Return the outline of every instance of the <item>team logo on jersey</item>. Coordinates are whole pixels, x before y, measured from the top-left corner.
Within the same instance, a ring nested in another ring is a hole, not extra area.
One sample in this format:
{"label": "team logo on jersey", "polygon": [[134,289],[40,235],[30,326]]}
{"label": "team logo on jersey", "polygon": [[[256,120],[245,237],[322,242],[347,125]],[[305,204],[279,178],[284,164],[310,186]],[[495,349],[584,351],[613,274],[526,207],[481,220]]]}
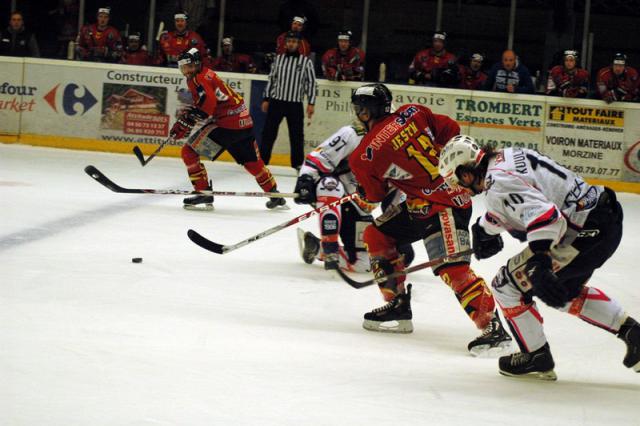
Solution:
{"label": "team logo on jersey", "polygon": [[[84,93],[82,96],[78,96],[76,92],[80,87],[76,84],[70,83],[64,87],[61,103],[62,108],[65,114],[71,116],[75,115],[79,112],[82,116],[93,107],[98,102],[94,95],[89,91],[87,87],[83,85]],[[57,113],[58,111],[57,92],[60,85],[59,83],[45,95],[44,98],[51,108]],[[82,105],[82,112],[76,109],[77,104]]]}
{"label": "team logo on jersey", "polygon": [[229,96],[225,94],[218,88],[216,88],[216,97],[218,101],[225,101],[229,99]]}
{"label": "team logo on jersey", "polygon": [[413,178],[413,175],[411,173],[392,163],[382,177],[384,178],[396,180],[408,180]]}

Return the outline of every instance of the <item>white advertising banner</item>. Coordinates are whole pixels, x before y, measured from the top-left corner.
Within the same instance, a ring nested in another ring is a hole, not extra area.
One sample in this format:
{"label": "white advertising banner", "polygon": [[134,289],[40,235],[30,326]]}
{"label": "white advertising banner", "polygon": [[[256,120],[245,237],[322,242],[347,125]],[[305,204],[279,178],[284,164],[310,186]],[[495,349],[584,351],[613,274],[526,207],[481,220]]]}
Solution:
{"label": "white advertising banner", "polygon": [[23,81],[23,68],[22,59],[17,58],[5,57],[0,64],[1,71],[0,74],[0,135],[18,135],[20,127],[20,120],[22,116],[35,115],[41,107],[42,99],[38,99],[40,94],[37,87],[31,84],[25,84]]}

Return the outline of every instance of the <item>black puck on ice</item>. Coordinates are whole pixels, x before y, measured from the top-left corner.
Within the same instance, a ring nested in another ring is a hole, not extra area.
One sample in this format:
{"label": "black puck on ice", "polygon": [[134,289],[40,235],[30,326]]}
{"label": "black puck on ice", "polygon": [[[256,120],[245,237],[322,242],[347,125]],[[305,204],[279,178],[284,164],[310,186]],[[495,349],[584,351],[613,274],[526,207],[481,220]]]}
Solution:
{"label": "black puck on ice", "polygon": [[135,263],[142,263],[142,258],[138,257],[134,257],[136,258],[132,258],[132,262]]}

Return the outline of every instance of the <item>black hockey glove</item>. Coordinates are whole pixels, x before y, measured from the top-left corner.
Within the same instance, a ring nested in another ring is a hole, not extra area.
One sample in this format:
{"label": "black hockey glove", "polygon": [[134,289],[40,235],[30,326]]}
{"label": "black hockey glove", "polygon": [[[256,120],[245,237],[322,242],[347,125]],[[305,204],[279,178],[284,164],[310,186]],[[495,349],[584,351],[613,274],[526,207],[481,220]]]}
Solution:
{"label": "black hockey glove", "polygon": [[198,122],[199,121],[206,119],[208,117],[207,113],[197,107],[192,105],[187,108],[184,113],[188,120],[189,121],[194,123],[194,124]]}
{"label": "black hockey glove", "polygon": [[475,256],[479,260],[489,258],[501,251],[504,245],[500,234],[495,235],[491,235],[486,232],[479,223],[480,218],[472,227],[472,246]]}
{"label": "black hockey glove", "polygon": [[293,199],[296,204],[310,204],[316,201],[316,185],[315,181],[313,177],[309,175],[304,174],[298,177],[295,187],[294,192],[300,194]]}
{"label": "black hockey glove", "polygon": [[560,281],[552,269],[552,261],[550,256],[543,252],[537,252],[528,260],[525,268],[525,272],[530,280],[533,287],[533,293],[545,303],[550,306],[555,308],[559,308],[565,305],[568,301],[569,291]]}

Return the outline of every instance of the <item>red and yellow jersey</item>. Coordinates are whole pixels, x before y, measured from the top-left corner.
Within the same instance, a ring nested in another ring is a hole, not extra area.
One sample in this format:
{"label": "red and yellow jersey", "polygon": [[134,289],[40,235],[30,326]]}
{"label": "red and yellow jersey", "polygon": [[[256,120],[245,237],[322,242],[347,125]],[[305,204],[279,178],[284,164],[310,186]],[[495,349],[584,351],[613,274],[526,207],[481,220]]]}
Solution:
{"label": "red and yellow jersey", "polygon": [[322,67],[325,78],[332,80],[342,80],[361,81],[364,76],[364,72],[365,52],[356,47],[350,47],[347,51],[343,52],[337,48],[333,48],[326,51],[322,58]]}
{"label": "red and yellow jersey", "polygon": [[[280,34],[277,38],[276,43],[276,54],[282,54],[286,52],[286,36],[287,32],[285,32]],[[302,38],[299,43],[298,52],[302,55],[308,57],[311,53],[311,48],[310,44],[308,40],[304,38]]]}
{"label": "red and yellow jersey", "polygon": [[589,85],[589,75],[587,71],[577,67],[571,71],[569,71],[562,65],[557,65],[551,69],[547,82],[546,95],[556,95],[564,97],[586,97]]}
{"label": "red and yellow jersey", "polygon": [[151,65],[152,63],[151,57],[147,49],[143,47],[135,51],[130,51],[129,49],[125,48],[122,55],[120,59],[120,63],[132,65]]}
{"label": "red and yellow jersey", "polygon": [[411,213],[427,216],[437,213],[447,207],[470,208],[471,204],[470,194],[462,188],[451,189],[438,172],[439,153],[444,146],[453,136],[460,134],[460,128],[454,120],[444,115],[434,114],[430,109],[420,105],[409,104],[401,107],[395,112],[374,125],[373,129],[367,133],[349,159],[349,165],[357,180],[364,190],[368,201],[379,202],[385,198],[390,189],[397,188],[407,195],[407,205]]}
{"label": "red and yellow jersey", "polygon": [[620,75],[616,75],[613,71],[611,66],[600,69],[597,75],[597,93],[601,99],[609,98],[613,100],[626,101],[633,101],[638,97],[639,85],[640,81],[638,73],[633,67],[626,66],[624,72]]}
{"label": "red and yellow jersey", "polygon": [[163,33],[160,38],[158,55],[155,60],[156,64],[176,65],[179,55],[186,50],[193,47],[197,48],[203,61],[205,61],[208,55],[207,49],[204,41],[199,34],[194,31],[187,30],[183,34],[179,34],[177,31],[167,32]]}
{"label": "red and yellow jersey", "polygon": [[244,102],[243,98],[232,89],[222,80],[218,76],[214,71],[204,66],[201,72],[187,82],[188,87],[192,95],[194,105],[211,117],[215,119],[218,126],[222,128],[233,129],[247,129],[253,127],[253,122],[249,111]]}
{"label": "red and yellow jersey", "polygon": [[77,37],[76,43],[80,57],[84,60],[100,60],[108,58],[113,60],[120,56],[122,49],[122,42],[120,34],[118,30],[111,26],[101,29],[94,23],[82,27]]}
{"label": "red and yellow jersey", "polygon": [[257,69],[252,59],[249,55],[237,53],[233,53],[230,55],[223,55],[215,58],[210,61],[210,68],[216,71],[231,72],[255,73]]}

